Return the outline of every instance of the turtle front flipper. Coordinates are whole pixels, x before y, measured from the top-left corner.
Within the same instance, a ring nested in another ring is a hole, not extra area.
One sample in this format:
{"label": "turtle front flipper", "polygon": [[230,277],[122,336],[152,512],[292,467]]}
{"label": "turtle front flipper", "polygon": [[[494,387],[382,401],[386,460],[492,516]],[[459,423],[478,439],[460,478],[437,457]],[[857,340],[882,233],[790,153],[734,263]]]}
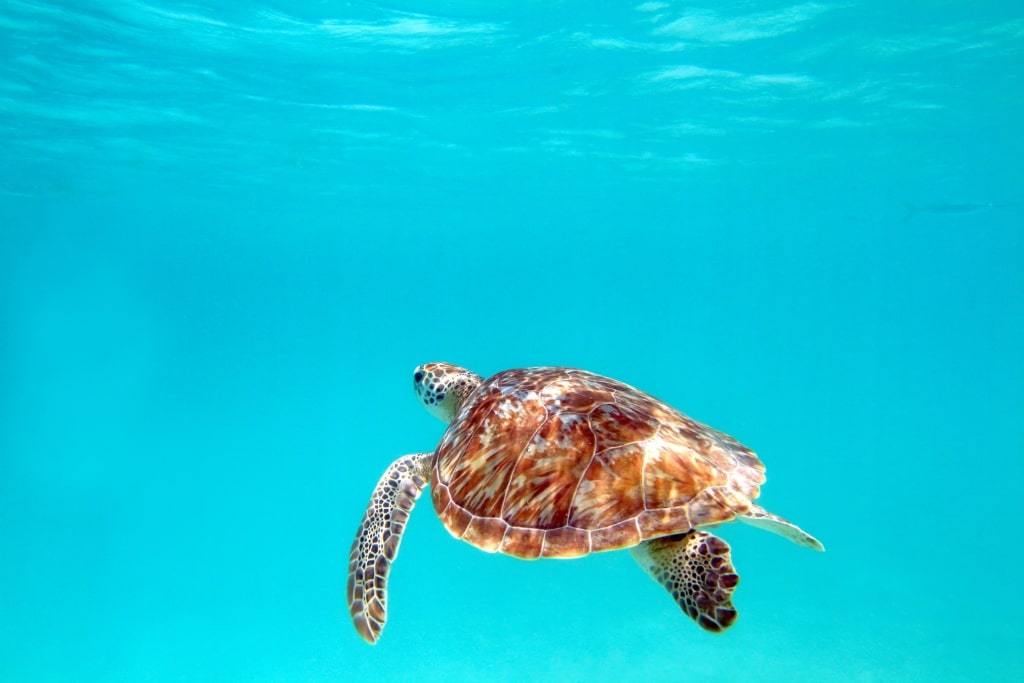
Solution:
{"label": "turtle front flipper", "polygon": [[653,539],[631,548],[632,555],[648,574],[669,591],[681,609],[707,631],[720,632],[728,628],[736,620],[737,612],[731,602],[731,596],[739,579],[731,563],[729,546],[724,540],[704,532],[691,530],[686,533]]}
{"label": "turtle front flipper", "polygon": [[349,573],[347,587],[347,596],[351,617],[357,631],[367,642],[374,644],[379,638],[387,619],[387,581],[391,564],[395,559],[408,518],[423,489],[428,484],[433,453],[421,453],[401,457],[389,466],[377,484],[350,551]]}

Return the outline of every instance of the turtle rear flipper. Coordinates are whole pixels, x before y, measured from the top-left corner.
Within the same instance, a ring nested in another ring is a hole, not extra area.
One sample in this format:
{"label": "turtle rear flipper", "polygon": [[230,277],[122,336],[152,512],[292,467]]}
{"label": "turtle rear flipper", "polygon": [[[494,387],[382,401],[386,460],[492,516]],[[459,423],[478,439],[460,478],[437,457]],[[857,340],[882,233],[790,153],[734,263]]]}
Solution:
{"label": "turtle rear flipper", "polygon": [[731,563],[729,546],[724,540],[704,532],[691,530],[686,533],[649,540],[631,548],[631,554],[650,576],[666,588],[683,611],[707,631],[720,632],[730,627],[738,615],[731,602],[731,596],[739,579]]}
{"label": "turtle rear flipper", "polygon": [[375,643],[383,630],[387,617],[387,581],[391,564],[395,559],[408,518],[423,489],[429,482],[432,452],[403,456],[390,465],[377,484],[350,551],[347,597],[351,617],[358,632],[368,643]]}
{"label": "turtle rear flipper", "polygon": [[767,530],[782,536],[799,545],[818,551],[824,551],[824,546],[815,538],[791,522],[768,511],[756,504],[752,503],[749,511],[739,516],[740,520],[750,525]]}

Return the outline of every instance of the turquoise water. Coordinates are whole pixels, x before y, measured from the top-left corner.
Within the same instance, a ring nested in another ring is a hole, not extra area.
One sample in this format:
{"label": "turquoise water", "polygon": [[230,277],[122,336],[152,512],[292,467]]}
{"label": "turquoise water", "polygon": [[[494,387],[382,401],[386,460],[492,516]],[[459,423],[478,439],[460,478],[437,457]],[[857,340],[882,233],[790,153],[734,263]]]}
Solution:
{"label": "turquoise water", "polygon": [[[138,2],[3,0],[0,20],[0,681],[33,681],[1020,681],[1024,668],[1019,502],[1024,458],[1024,83],[1024,15],[1018,2],[535,2]],[[602,372],[642,388],[754,447],[769,467],[761,502],[817,535],[829,550],[818,555],[746,525],[722,527],[740,575],[737,625],[720,637],[701,632],[622,551],[571,561],[524,562],[483,553],[448,536],[424,498],[413,517],[391,579],[390,622],[378,646],[364,645],[350,625],[343,598],[349,544],[377,476],[398,455],[433,448],[444,428],[414,400],[412,368],[431,359],[454,362],[486,375],[510,367],[560,363]]]}

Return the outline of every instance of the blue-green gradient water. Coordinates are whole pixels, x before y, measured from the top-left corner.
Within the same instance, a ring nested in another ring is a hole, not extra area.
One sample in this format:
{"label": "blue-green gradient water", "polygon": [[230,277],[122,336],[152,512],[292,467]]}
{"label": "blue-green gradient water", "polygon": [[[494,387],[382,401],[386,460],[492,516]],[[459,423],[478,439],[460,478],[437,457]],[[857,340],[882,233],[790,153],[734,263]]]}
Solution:
{"label": "blue-green gradient water", "polygon": [[[60,681],[716,681],[1019,681],[1024,670],[1021,506],[1024,448],[1024,13],[1019,2],[932,1],[768,2],[441,0],[419,2],[3,0],[0,4],[0,680],[10,683]],[[378,646],[364,645],[349,622],[344,597],[349,544],[378,476],[396,456],[433,448],[445,428],[416,403],[411,370],[430,359],[452,361],[486,375],[511,367],[558,363],[605,373],[639,387],[752,446],[769,467],[760,502],[816,534],[828,549],[819,555],[742,524],[721,527],[740,575],[737,624],[721,637],[703,633],[623,551],[571,561],[524,562],[481,552],[448,536],[425,498],[415,511],[391,578],[390,622]]]}

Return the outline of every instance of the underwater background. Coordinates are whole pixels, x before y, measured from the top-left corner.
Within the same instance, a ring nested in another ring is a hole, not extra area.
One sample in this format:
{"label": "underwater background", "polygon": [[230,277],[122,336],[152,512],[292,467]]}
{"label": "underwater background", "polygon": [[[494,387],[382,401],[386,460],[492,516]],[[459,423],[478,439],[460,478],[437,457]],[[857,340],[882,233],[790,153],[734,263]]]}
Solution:
{"label": "underwater background", "polygon": [[[62,681],[1019,681],[1024,673],[1021,500],[1024,453],[1024,9],[1015,1],[617,2],[515,0],[171,2],[1,0],[0,22],[0,682]],[[377,478],[396,456],[434,448],[444,429],[413,397],[412,368],[431,359],[454,362],[486,375],[511,367],[551,364],[585,367],[642,388],[755,448],[769,470],[760,502],[823,540],[823,555],[745,525],[722,526],[740,576],[737,624],[718,637],[698,629],[624,551],[569,561],[525,562],[484,553],[451,538],[422,498],[390,578],[390,622],[378,646],[365,645],[350,624],[344,597],[349,545]]]}

